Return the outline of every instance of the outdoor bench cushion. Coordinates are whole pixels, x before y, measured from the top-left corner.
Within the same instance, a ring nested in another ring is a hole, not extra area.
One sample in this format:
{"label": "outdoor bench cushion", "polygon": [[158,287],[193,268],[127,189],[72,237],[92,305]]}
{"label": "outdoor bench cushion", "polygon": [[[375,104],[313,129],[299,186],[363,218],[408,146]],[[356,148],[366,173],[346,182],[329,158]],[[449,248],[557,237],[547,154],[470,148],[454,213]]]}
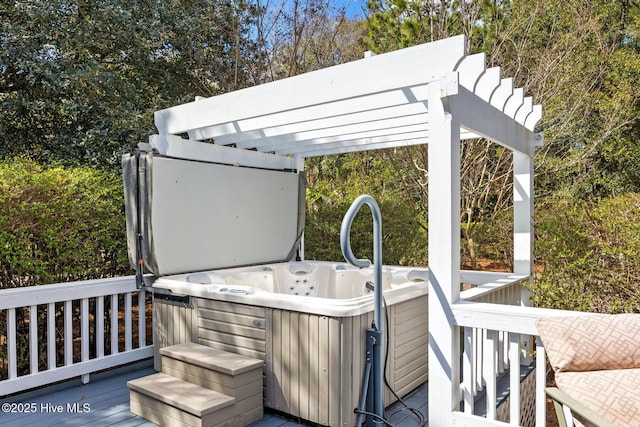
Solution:
{"label": "outdoor bench cushion", "polygon": [[551,365],[556,373],[570,371],[577,372],[603,370],[640,368],[640,314],[594,315],[585,316],[538,319],[536,324],[540,337],[544,344]]}
{"label": "outdoor bench cushion", "polygon": [[640,389],[640,369],[619,369],[615,370],[605,370],[578,372],[564,372],[556,373],[555,378],[558,388],[602,416],[620,426],[640,426],[640,397],[637,393]]}
{"label": "outdoor bench cushion", "polygon": [[[640,426],[640,334],[640,314],[600,315],[594,314],[585,316],[538,319],[536,325],[550,362],[555,372],[556,386],[565,393],[617,425],[622,426]],[[590,426],[589,422],[581,423],[574,419],[576,426]]]}

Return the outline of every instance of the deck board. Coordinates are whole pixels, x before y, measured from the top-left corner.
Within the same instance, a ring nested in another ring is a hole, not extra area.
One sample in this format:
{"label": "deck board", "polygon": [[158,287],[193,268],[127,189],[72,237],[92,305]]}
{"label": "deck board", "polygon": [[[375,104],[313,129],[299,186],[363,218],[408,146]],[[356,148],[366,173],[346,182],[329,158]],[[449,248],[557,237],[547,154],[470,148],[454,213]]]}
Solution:
{"label": "deck board", "polygon": [[[122,426],[155,426],[145,420],[130,413],[129,408],[129,394],[126,385],[127,381],[153,373],[152,365],[148,362],[144,362],[116,370],[104,372],[93,376],[88,384],[82,385],[78,380],[21,394],[0,400],[1,404],[7,402],[11,403],[34,404],[37,410],[33,413],[3,413],[0,419],[0,426],[25,426],[29,425],[48,426],[108,426],[116,424]],[[81,412],[75,412],[67,406],[77,404]],[[57,408],[62,407],[61,412],[51,412],[48,408]],[[85,412],[84,404],[89,404]]]}
{"label": "deck board", "polygon": [[[126,385],[127,381],[155,373],[151,362],[147,361],[122,368],[94,375],[88,384],[83,385],[78,380],[0,399],[0,403],[10,403],[35,404],[37,408],[36,413],[1,413],[0,418],[0,427],[29,426],[52,426],[131,427],[152,427],[156,425],[129,412],[129,392]],[[297,427],[305,425],[279,414],[266,411],[262,420],[252,423],[249,427]],[[423,386],[409,396],[406,401],[409,405],[418,409],[426,416],[427,408],[427,389]],[[419,425],[417,417],[405,410],[391,417],[391,422],[398,427],[413,427]],[[80,405],[87,403],[90,409],[87,413],[76,413],[67,410],[67,404],[72,405],[76,403]],[[45,410],[47,406],[54,407],[63,406],[62,413],[52,413]],[[394,412],[398,408],[397,404],[389,409],[388,413]]]}

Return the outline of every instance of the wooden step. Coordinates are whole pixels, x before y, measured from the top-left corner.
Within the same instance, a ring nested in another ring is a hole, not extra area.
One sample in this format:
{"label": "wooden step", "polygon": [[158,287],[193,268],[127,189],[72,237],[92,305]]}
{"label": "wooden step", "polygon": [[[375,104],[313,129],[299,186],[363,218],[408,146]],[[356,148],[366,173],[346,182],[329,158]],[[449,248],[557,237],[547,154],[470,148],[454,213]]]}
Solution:
{"label": "wooden step", "polygon": [[150,376],[127,382],[130,390],[130,408],[131,412],[153,422],[166,427],[185,427],[189,426],[198,427],[241,427],[261,419],[263,415],[262,393],[238,402],[235,398],[198,386],[162,373],[158,373]]}
{"label": "wooden step", "polygon": [[160,349],[163,372],[129,382],[131,412],[163,426],[244,426],[262,418],[263,414],[263,361],[261,360],[222,351],[194,343],[185,343]]}
{"label": "wooden step", "polygon": [[161,373],[127,382],[130,392],[131,410],[134,414],[139,415],[164,426],[182,425],[197,426],[213,426],[228,422],[237,415],[234,409],[235,398]]}
{"label": "wooden step", "polygon": [[263,393],[263,367],[264,363],[262,360],[223,351],[194,343],[185,343],[163,348],[159,351],[162,356],[162,371],[167,374],[203,387],[223,393],[233,397],[240,401]]}
{"label": "wooden step", "polygon": [[166,347],[160,349],[160,354],[169,357],[202,367],[206,369],[223,373],[228,375],[235,376],[263,367],[264,363],[262,360],[220,350],[195,343],[185,343]]}

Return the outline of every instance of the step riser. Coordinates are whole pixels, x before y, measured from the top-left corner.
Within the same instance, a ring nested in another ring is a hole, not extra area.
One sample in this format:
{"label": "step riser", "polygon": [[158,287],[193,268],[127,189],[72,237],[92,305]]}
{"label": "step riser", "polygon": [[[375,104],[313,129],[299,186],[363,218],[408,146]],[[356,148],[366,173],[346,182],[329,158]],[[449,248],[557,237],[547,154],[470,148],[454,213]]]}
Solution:
{"label": "step riser", "polygon": [[262,393],[263,375],[262,369],[255,369],[251,371],[243,373],[234,377],[223,373],[213,371],[185,362],[164,356],[162,358],[163,372],[167,374],[191,383],[241,399],[253,394],[258,390]]}
{"label": "step riser", "polygon": [[214,411],[223,409],[232,405],[237,401],[233,397],[186,382],[163,373],[158,373],[149,376],[128,382],[130,390],[143,394],[166,404],[171,405],[196,416],[201,417]]}
{"label": "step riser", "polygon": [[258,393],[263,394],[263,384],[264,382],[262,378],[258,380],[243,386],[234,389],[208,380],[204,378],[187,374],[183,372],[172,370],[163,365],[163,372],[176,378],[198,385],[202,387],[222,393],[240,400],[244,399]]}
{"label": "step riser", "polygon": [[162,348],[159,352],[162,356],[166,356],[175,359],[181,360],[190,364],[198,366],[208,370],[224,373],[233,376],[238,376],[245,372],[264,367],[264,361],[258,359],[247,357],[194,343],[185,343],[178,345]]}
{"label": "step riser", "polygon": [[185,426],[202,427],[227,426],[243,426],[259,420],[263,418],[262,394],[257,395],[239,402],[231,406],[204,416],[200,418],[173,406],[159,401],[154,398],[132,390],[130,394],[131,398],[131,412],[147,419],[164,427],[181,427]]}

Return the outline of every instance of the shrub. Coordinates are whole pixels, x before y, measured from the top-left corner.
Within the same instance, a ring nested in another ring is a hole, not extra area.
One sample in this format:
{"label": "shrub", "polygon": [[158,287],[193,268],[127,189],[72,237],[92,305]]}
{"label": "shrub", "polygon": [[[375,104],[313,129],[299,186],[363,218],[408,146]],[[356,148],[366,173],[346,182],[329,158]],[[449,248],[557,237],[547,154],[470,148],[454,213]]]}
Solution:
{"label": "shrub", "polygon": [[121,177],[113,173],[84,167],[43,166],[25,158],[14,158],[0,161],[0,288],[98,278],[119,275],[129,272],[127,257]]}
{"label": "shrub", "polygon": [[464,232],[461,231],[461,262],[464,269],[495,271],[512,271],[513,267],[513,209],[508,209],[499,212],[487,219],[478,223],[475,227],[474,234],[474,247],[476,259],[476,263],[475,268],[473,258],[470,253],[468,241],[464,237]]}
{"label": "shrub", "polygon": [[548,206],[538,210],[536,229],[536,255],[540,270],[532,289],[532,297],[535,304],[542,307],[607,313],[640,312],[640,289],[637,284],[640,276],[640,259],[637,255],[640,251],[640,194],[631,193],[593,203],[570,204],[566,202]]}
{"label": "shrub", "polygon": [[[426,231],[418,224],[414,210],[400,199],[396,201],[390,200],[378,201],[382,217],[382,234],[383,244],[382,251],[383,263],[389,265],[404,265],[427,266],[427,251],[428,243]],[[310,259],[334,261],[344,261],[340,245],[340,229],[343,218],[350,206],[352,201],[341,201],[334,204],[324,204],[316,206],[308,206],[305,231],[305,258]],[[354,255],[359,258],[366,258],[373,262],[373,222],[371,212],[368,206],[363,206],[352,223],[350,240]]]}

